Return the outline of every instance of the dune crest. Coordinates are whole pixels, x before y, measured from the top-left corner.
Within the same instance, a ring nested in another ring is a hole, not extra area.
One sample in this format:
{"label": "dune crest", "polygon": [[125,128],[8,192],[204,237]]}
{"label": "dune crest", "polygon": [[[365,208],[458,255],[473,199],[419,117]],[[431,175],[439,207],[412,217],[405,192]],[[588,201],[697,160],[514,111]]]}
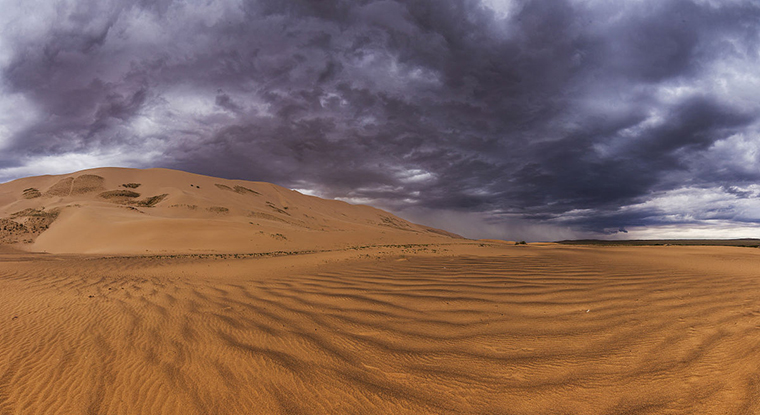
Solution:
{"label": "dune crest", "polygon": [[309,196],[269,183],[222,179],[166,169],[99,168],[58,176],[44,176],[25,178],[0,185],[0,243],[10,244],[28,251],[58,253],[126,253],[251,252],[342,248],[371,241],[377,243],[431,243],[459,237],[448,232],[414,224],[378,209]]}

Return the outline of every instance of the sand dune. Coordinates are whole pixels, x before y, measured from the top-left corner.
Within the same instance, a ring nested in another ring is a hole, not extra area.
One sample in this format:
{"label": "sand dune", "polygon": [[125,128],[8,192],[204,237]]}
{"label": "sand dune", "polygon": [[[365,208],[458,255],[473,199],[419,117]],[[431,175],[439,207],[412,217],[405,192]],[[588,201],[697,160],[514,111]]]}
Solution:
{"label": "sand dune", "polygon": [[760,251],[746,248],[702,247],[597,248],[461,242],[444,245],[361,248],[306,255],[237,258],[233,256],[125,257],[60,256],[6,252],[0,258],[0,414],[73,414],[425,413],[594,414],[669,413],[754,413],[759,410],[758,367],[760,358],[760,286],[756,272]]}
{"label": "sand dune", "polygon": [[439,242],[460,237],[443,231],[414,224],[379,209],[309,196],[268,183],[221,179],[165,169],[146,169],[100,168],[63,175],[25,178],[0,185],[0,243],[12,244],[21,249],[37,252],[64,253],[116,253],[261,252],[343,248],[362,244],[421,243]]}

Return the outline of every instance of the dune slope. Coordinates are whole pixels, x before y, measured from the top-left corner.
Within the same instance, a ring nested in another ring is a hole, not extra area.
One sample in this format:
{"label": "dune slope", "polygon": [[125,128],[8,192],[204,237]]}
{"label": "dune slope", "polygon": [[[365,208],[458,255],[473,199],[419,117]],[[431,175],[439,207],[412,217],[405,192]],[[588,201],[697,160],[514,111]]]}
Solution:
{"label": "dune slope", "polygon": [[165,169],[145,169],[100,168],[65,175],[32,177],[18,180],[0,185],[0,243],[11,244],[30,251],[59,253],[242,252],[262,252],[342,248],[369,243],[412,243],[437,242],[458,237],[446,232],[414,224],[379,209],[309,196],[268,183],[221,179]]}

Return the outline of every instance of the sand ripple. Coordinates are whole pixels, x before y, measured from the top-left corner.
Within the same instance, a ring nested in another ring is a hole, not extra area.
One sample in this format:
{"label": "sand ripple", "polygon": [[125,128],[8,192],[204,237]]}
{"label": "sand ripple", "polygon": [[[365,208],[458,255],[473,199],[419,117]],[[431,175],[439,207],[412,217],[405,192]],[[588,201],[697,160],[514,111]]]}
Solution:
{"label": "sand ripple", "polygon": [[[256,272],[262,260],[165,259],[153,260],[134,258],[90,259],[55,257],[32,261],[20,259],[0,261],[0,414],[184,414],[315,413],[495,413],[525,414],[578,413],[754,413],[760,405],[760,282],[749,272],[734,272],[720,265],[727,256],[706,257],[692,248],[652,258],[647,249],[595,251],[560,248],[531,251],[531,255],[409,257],[406,261],[370,260],[328,265],[301,272],[270,274]],[[683,260],[683,251],[696,260],[711,261],[712,268]],[[754,262],[759,258],[730,247],[732,254]]]}

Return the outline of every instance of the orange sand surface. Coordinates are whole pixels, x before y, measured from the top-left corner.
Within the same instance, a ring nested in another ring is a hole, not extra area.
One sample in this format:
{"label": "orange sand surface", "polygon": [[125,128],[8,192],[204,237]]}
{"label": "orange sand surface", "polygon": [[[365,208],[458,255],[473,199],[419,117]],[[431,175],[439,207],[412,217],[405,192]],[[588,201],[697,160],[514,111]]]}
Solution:
{"label": "orange sand surface", "polygon": [[380,246],[283,256],[96,256],[19,253],[7,248],[0,250],[0,414],[118,414],[479,413],[538,414],[757,413],[760,406],[760,249],[721,247],[587,247],[548,245],[518,246],[488,242],[462,241],[414,246]]}
{"label": "orange sand surface", "polygon": [[0,185],[0,244],[12,245],[25,251],[73,254],[230,253],[320,250],[371,244],[397,244],[445,242],[462,237],[444,231],[415,224],[376,208],[310,196],[269,183],[224,179],[165,169],[98,168],[64,175],[28,177]]}

